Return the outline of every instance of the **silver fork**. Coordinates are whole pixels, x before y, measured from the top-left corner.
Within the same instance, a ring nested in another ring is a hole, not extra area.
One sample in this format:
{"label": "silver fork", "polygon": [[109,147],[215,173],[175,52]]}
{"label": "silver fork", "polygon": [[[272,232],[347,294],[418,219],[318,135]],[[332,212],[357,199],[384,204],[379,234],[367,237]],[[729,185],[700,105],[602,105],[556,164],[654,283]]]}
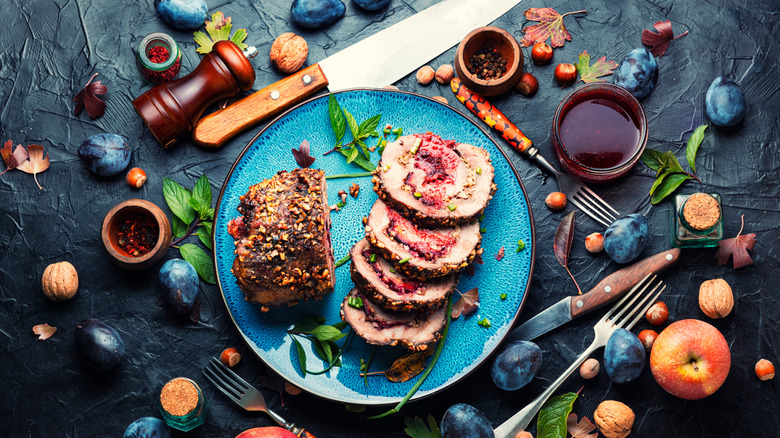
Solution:
{"label": "silver fork", "polygon": [[258,411],[265,412],[275,422],[280,426],[288,430],[297,436],[303,438],[315,438],[311,433],[287,421],[279,415],[267,407],[264,397],[259,391],[215,358],[211,358],[202,371],[205,377],[225,395],[247,411]]}
{"label": "silver fork", "polygon": [[576,359],[572,365],[541,394],[534,400],[504,423],[494,430],[495,438],[514,438],[518,432],[525,430],[536,414],[551,395],[596,349],[605,346],[612,333],[619,328],[631,329],[646,312],[666,287],[660,280],[653,286],[656,276],[649,273],[645,278],[636,285],[599,320],[594,326],[595,338],[589,347]]}

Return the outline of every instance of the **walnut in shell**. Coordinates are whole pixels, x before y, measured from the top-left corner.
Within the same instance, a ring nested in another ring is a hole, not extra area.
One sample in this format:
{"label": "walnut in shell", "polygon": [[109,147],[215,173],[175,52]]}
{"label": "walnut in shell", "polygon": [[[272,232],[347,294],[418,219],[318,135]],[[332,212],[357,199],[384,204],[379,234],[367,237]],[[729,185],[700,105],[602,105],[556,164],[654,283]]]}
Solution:
{"label": "walnut in shell", "polygon": [[732,311],[734,304],[734,299],[732,290],[727,282],[722,279],[712,279],[702,283],[700,287],[698,300],[701,310],[709,317],[715,319],[722,318],[728,315]]}
{"label": "walnut in shell", "polygon": [[75,267],[70,263],[66,261],[62,261],[48,266],[45,270],[42,276],[42,287],[44,295],[50,300],[59,302],[71,299],[76,293],[78,289],[78,276]]}
{"label": "walnut in shell", "polygon": [[270,59],[273,65],[280,71],[288,74],[293,73],[300,69],[306,61],[308,53],[308,46],[305,40],[300,36],[291,32],[287,32],[280,35],[276,38],[271,47],[270,54]]}
{"label": "walnut in shell", "polygon": [[600,431],[606,438],[623,438],[629,435],[635,419],[635,415],[631,409],[622,402],[611,400],[606,400],[600,404],[594,413],[594,420]]}

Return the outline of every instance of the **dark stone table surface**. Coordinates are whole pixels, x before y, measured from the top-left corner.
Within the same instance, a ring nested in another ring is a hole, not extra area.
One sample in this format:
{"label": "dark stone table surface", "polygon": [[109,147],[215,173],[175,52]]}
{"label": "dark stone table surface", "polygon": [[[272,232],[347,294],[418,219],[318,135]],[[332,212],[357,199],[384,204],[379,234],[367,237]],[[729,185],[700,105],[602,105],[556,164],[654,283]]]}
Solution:
{"label": "dark stone table surface", "polygon": [[[0,177],[0,437],[65,437],[120,436],[128,424],[142,416],[160,416],[154,401],[166,379],[181,375],[198,379],[206,359],[233,345],[245,352],[238,371],[257,385],[265,367],[244,345],[230,319],[217,286],[201,283],[202,319],[199,323],[167,324],[162,310],[156,306],[157,268],[131,273],[109,262],[99,237],[103,216],[116,202],[139,197],[163,206],[162,179],[167,176],[189,187],[204,173],[217,194],[237,155],[262,126],[245,131],[217,152],[200,150],[186,141],[166,151],[156,143],[129,102],[147,89],[135,66],[135,47],[146,34],[159,30],[171,34],[183,48],[182,75],[191,71],[200,60],[191,32],[173,30],[157,17],[152,0],[2,0],[3,29],[0,33],[0,140],[44,145],[52,166],[38,176],[40,191],[30,175],[14,170]],[[685,140],[695,127],[706,122],[703,96],[715,76],[731,76],[743,89],[749,106],[744,120],[734,128],[708,128],[697,160],[700,181],[687,181],[678,192],[713,191],[723,196],[726,237],[736,235],[743,214],[745,232],[757,233],[753,265],[737,270],[715,264],[714,249],[685,249],[678,264],[662,275],[671,287],[665,295],[673,319],[704,318],[721,330],[731,347],[732,367],[724,386],[712,396],[699,401],[684,401],[662,391],[647,367],[635,382],[612,385],[603,372],[592,382],[572,376],[559,391],[583,391],[573,411],[590,418],[601,400],[618,399],[632,407],[637,416],[632,437],[780,437],[778,382],[757,380],[752,367],[762,356],[779,365],[780,285],[780,152],[780,67],[780,4],[775,0],[552,1],[526,0],[493,23],[521,39],[527,8],[551,6],[561,13],[587,8],[588,13],[565,17],[573,39],[555,52],[555,62],[574,62],[581,51],[619,61],[629,50],[641,46],[640,33],[658,20],[671,20],[676,33],[690,32],[674,42],[659,61],[660,75],[656,90],[642,102],[651,126],[648,147],[674,152],[684,164]],[[284,396],[265,390],[270,406],[321,437],[403,437],[404,416],[441,416],[456,401],[475,405],[497,426],[544,390],[590,342],[597,312],[538,340],[545,360],[538,378],[518,392],[503,392],[493,385],[486,366],[439,394],[407,405],[400,414],[378,421],[364,419],[379,409],[358,413],[308,394]],[[255,90],[284,77],[272,68],[267,55],[273,38],[286,31],[300,33],[309,44],[309,65],[436,2],[394,0],[382,11],[369,14],[348,1],[346,16],[319,32],[296,28],[289,19],[290,2],[254,0],[208,0],[210,12],[222,11],[249,34],[247,42],[257,46]],[[537,251],[532,285],[520,322],[572,292],[571,281],[554,258],[551,241],[562,214],[546,209],[544,199],[556,184],[494,135],[513,161],[527,190],[536,226]],[[539,94],[530,99],[513,92],[491,99],[551,160],[550,126],[555,107],[570,90],[558,87],[552,77],[553,66],[526,65],[540,80]],[[84,138],[104,131],[125,135],[132,147],[132,165],[145,169],[150,179],[139,191],[129,188],[122,175],[98,179],[81,164],[76,149]],[[596,190],[624,211],[635,207],[649,218],[650,238],[644,256],[669,248],[668,201],[652,207],[646,198],[654,173],[640,163],[624,180]],[[99,377],[79,363],[72,339],[77,322],[89,317],[101,318],[115,327],[126,342],[127,356],[115,371]],[[245,413],[205,384],[211,408],[205,425],[185,435],[195,437],[230,437],[247,428],[272,424],[265,415]],[[583,214],[578,215],[570,269],[585,289],[619,267],[605,256],[587,254],[582,244],[586,234],[603,230]],[[78,296],[65,303],[51,303],[42,295],[40,277],[47,264],[63,260],[73,262],[80,275]],[[702,280],[724,278],[734,287],[735,311],[722,320],[709,320],[697,306],[697,291]],[[106,115],[96,120],[73,114],[73,98],[94,72],[108,88]],[[418,86],[412,72],[393,85],[428,96],[444,95],[457,110],[466,111],[445,85]],[[58,327],[57,334],[43,343],[30,330],[41,322]],[[434,67],[454,61],[455,47],[429,62]],[[644,320],[635,329],[649,328]]]}

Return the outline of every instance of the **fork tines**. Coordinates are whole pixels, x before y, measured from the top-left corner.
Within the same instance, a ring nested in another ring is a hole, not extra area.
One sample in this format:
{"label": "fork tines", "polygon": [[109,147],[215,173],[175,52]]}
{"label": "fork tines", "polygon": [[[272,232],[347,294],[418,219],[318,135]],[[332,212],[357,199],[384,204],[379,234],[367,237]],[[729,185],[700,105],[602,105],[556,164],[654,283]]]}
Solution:
{"label": "fork tines", "polygon": [[666,285],[659,279],[656,284],[657,275],[650,273],[638,283],[616,304],[603,317],[600,322],[605,323],[609,321],[612,326],[625,328],[630,330],[647,311],[666,288]]}
{"label": "fork tines", "polygon": [[595,220],[605,226],[609,226],[613,222],[620,216],[620,213],[589,188],[583,185],[570,198],[571,202]]}
{"label": "fork tines", "polygon": [[212,357],[203,370],[203,374],[209,381],[226,395],[237,402],[245,395],[251,386],[243,379],[234,372],[225,366],[218,360]]}

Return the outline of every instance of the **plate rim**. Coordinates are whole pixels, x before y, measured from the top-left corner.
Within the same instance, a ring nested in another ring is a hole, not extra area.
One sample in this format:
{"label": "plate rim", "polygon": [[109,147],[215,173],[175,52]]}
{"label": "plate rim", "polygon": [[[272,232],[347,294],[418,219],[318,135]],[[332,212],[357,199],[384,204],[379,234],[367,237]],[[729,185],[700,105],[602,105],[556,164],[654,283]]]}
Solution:
{"label": "plate rim", "polygon": [[[533,279],[535,264],[536,242],[535,223],[531,203],[524,184],[517,169],[505,151],[486,129],[457,108],[433,98],[414,92],[383,88],[357,87],[337,91],[320,93],[292,106],[271,120],[257,132],[241,151],[234,161],[224,179],[215,206],[214,230],[218,228],[218,216],[226,187],[240,161],[258,139],[262,135],[278,121],[299,108],[319,99],[325,98],[330,94],[337,95],[343,93],[366,91],[393,94],[405,94],[425,99],[448,108],[469,122],[480,131],[492,142],[508,164],[518,183],[526,201],[530,225],[531,239],[531,255],[528,279],[526,283],[521,302],[511,321],[510,328],[498,341],[495,348],[480,362],[471,369],[435,388],[423,393],[417,392],[408,400],[412,402],[433,396],[453,386],[473,373],[483,365],[494,355],[511,333],[512,329],[517,323],[527,301]],[[290,382],[281,372],[263,358],[256,343],[251,339],[240,329],[228,304],[225,292],[222,286],[221,279],[217,272],[216,279],[222,300],[233,326],[254,355],[265,365],[287,382]],[[395,405],[404,398],[402,397],[392,401],[371,401],[369,396],[367,400],[348,400],[344,397],[336,397],[305,388],[299,388],[305,392],[325,400],[342,404],[377,407]],[[217,262],[217,252],[212,250],[212,260],[216,272]],[[216,248],[216,234],[212,232],[212,248]]]}

